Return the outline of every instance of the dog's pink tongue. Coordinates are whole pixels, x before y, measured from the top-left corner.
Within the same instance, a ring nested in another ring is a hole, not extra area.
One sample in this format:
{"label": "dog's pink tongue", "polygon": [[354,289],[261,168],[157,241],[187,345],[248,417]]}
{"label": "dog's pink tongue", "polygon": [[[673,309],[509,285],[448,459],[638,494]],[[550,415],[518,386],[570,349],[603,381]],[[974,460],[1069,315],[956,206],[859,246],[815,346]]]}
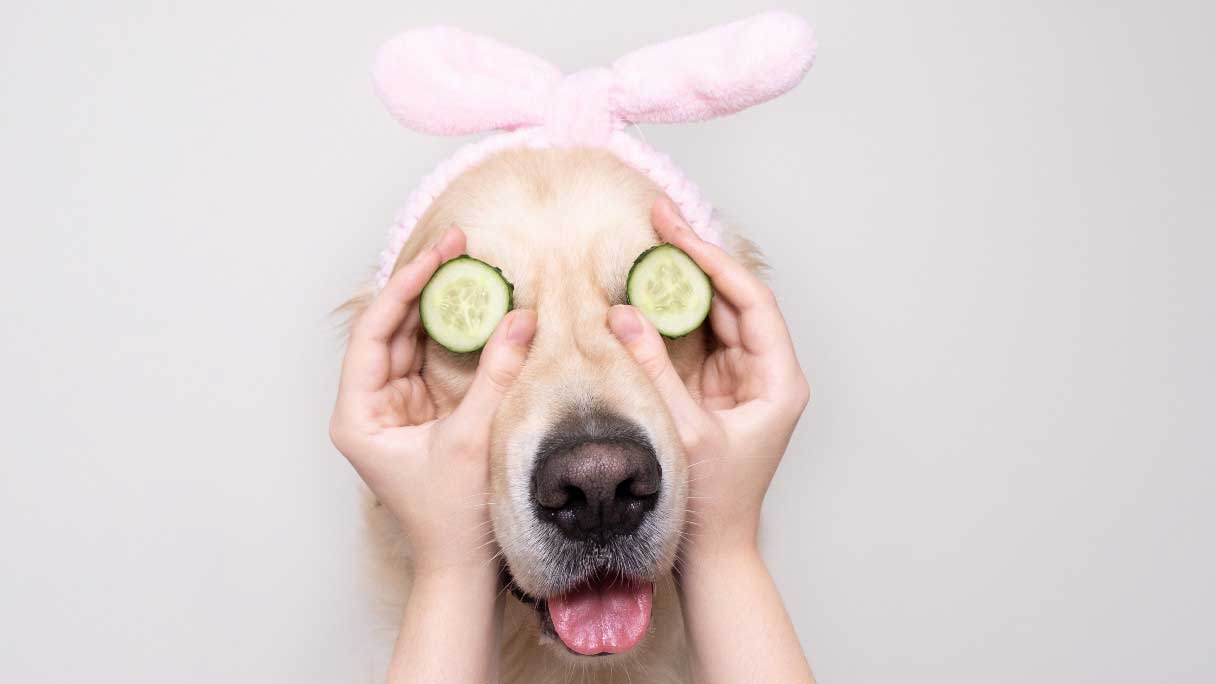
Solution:
{"label": "dog's pink tongue", "polygon": [[617,578],[600,581],[548,600],[549,611],[556,632],[567,647],[580,654],[621,653],[630,650],[641,640],[649,624],[652,606],[653,584],[648,582],[634,582]]}

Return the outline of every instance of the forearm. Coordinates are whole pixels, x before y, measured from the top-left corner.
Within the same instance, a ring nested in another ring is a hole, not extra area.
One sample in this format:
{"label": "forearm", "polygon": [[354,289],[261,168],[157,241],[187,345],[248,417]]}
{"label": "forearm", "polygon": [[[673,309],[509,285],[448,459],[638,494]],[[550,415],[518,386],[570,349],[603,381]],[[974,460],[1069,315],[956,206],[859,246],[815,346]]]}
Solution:
{"label": "forearm", "polygon": [[470,572],[441,573],[416,578],[411,590],[403,622],[386,679],[389,684],[432,684],[436,682],[451,682],[459,684],[485,684],[497,681],[498,639],[501,611],[496,574],[488,568]]}
{"label": "forearm", "polygon": [[814,683],[814,679],[792,624],[770,575],[757,550],[754,546],[733,552],[715,551],[709,554],[688,558],[680,580],[682,607],[689,646],[692,677],[697,684],[738,684],[748,682]]}

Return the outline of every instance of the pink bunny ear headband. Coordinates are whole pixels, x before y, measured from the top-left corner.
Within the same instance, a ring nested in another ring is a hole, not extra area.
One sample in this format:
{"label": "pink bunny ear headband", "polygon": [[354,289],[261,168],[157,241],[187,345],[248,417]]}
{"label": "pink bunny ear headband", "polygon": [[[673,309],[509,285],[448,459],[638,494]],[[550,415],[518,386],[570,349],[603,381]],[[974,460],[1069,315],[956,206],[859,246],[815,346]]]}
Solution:
{"label": "pink bunny ear headband", "polygon": [[409,129],[439,135],[464,135],[496,130],[500,132],[464,146],[427,176],[410,197],[391,230],[389,246],[382,252],[376,287],[383,288],[411,231],[431,204],[456,177],[494,153],[508,148],[577,146],[605,148],[647,176],[675,202],[693,229],[705,240],[721,245],[721,228],[708,202],[670,159],[625,130],[629,124],[693,122],[731,114],[779,96],[797,85],[812,64],[815,46],[810,27],[798,16],[780,12],[770,12],[628,53],[606,68],[590,69],[563,76],[556,67],[535,56],[488,38],[450,27],[425,28],[403,32],[381,48],[374,70],[377,91],[392,114]]}

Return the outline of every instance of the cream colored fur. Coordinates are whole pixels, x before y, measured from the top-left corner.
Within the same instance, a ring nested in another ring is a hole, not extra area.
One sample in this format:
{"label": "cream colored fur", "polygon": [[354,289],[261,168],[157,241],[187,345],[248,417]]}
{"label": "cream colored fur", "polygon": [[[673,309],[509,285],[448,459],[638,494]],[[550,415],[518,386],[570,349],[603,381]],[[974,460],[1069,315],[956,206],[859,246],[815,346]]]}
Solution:
{"label": "cream colored fur", "polygon": [[[468,253],[496,265],[515,283],[516,306],[538,310],[539,326],[528,361],[495,419],[491,452],[493,535],[522,590],[543,597],[550,588],[532,534],[535,525],[527,485],[537,440],[566,406],[596,402],[644,426],[654,442],[664,474],[661,501],[648,520],[662,531],[662,561],[656,569],[656,590],[650,634],[629,654],[592,658],[573,656],[558,644],[543,643],[533,608],[506,594],[501,673],[503,682],[667,683],[688,681],[681,612],[671,572],[685,529],[687,467],[667,411],[645,376],[606,328],[606,312],[611,305],[624,302],[625,279],[634,257],[658,240],[649,223],[649,209],[660,191],[645,177],[602,150],[546,150],[504,151],[461,176],[435,201],[402,251],[398,267],[434,241],[446,226],[458,225],[468,234]],[[386,633],[396,628],[409,590],[409,548],[389,514],[368,495],[366,515],[376,583],[386,619]],[[454,355],[428,340],[423,375],[444,416],[459,402],[476,366],[476,355]],[[700,331],[668,344],[674,364],[694,395],[699,392],[697,370],[713,339]],[[761,265],[751,244],[732,235],[729,249],[755,269]],[[370,292],[353,298],[346,308],[355,316],[370,300]]]}

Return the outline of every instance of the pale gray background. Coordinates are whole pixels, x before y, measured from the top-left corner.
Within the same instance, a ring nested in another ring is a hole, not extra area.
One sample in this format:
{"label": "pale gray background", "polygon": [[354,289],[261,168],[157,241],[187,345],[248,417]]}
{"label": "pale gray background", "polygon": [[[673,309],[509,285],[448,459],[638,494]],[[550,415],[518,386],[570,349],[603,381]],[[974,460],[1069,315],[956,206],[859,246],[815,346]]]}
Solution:
{"label": "pale gray background", "polygon": [[[647,130],[765,250],[816,396],[768,501],[767,554],[821,681],[829,683],[942,682],[1212,682],[1216,493],[1212,392],[1216,343],[1213,40],[1210,2],[920,2],[801,2],[820,37],[820,61],[789,97],[723,121]],[[0,9],[0,152],[4,229],[1,276],[0,679],[9,682],[343,682],[365,679],[369,620],[360,597],[355,476],[325,437],[341,347],[326,312],[351,292],[373,263],[392,215],[415,181],[455,145],[404,131],[382,109],[370,90],[369,67],[376,47],[399,28],[450,21],[526,47],[569,69],[601,64],[629,49],[768,7],[733,3],[571,2],[240,2],[15,3]]]}

